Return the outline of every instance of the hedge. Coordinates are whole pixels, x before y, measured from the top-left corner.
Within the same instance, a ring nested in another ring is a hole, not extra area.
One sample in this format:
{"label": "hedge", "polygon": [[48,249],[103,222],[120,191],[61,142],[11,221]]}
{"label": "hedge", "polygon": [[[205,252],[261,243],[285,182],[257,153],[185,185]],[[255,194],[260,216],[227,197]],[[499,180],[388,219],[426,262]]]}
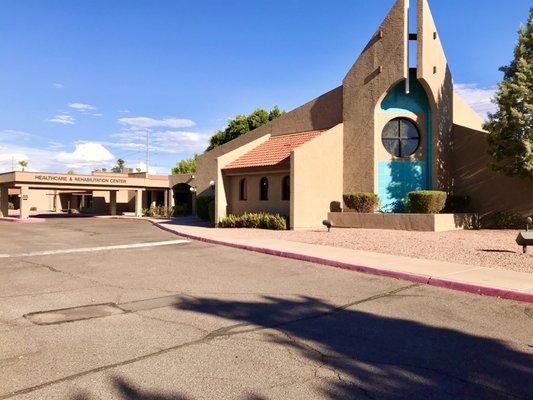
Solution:
{"label": "hedge", "polygon": [[[209,205],[211,202],[214,203],[214,198],[211,196],[198,196],[196,199],[196,213],[199,218],[203,220],[211,220],[210,216]],[[213,208],[214,210],[214,206],[213,204]]]}
{"label": "hedge", "polygon": [[441,191],[422,190],[418,191],[409,192],[407,196],[406,209],[409,213],[428,214],[435,214],[441,212],[445,207],[447,196],[447,192]]}
{"label": "hedge", "polygon": [[361,213],[371,213],[375,212],[379,204],[379,197],[375,193],[363,192],[356,192],[354,193],[348,193],[343,195],[344,202],[348,208],[356,212]]}
{"label": "hedge", "polygon": [[259,213],[245,213],[241,215],[235,215],[231,214],[222,219],[219,224],[219,227],[224,228],[252,228],[276,230],[287,230],[287,218],[278,214],[271,214],[263,212]]}

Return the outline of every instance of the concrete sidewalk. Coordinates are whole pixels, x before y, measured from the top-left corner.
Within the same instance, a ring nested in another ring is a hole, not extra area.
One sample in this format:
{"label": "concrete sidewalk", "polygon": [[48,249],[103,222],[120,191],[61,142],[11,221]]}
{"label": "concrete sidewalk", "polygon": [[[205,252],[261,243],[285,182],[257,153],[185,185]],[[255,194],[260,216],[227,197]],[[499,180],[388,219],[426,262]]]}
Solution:
{"label": "concrete sidewalk", "polygon": [[179,218],[170,220],[151,219],[150,222],[163,229],[191,239],[300,260],[377,275],[385,276],[457,290],[533,303],[533,274],[487,268],[482,266],[475,266],[377,253],[276,239],[256,238],[235,238],[227,235],[227,231],[197,225],[191,220]]}

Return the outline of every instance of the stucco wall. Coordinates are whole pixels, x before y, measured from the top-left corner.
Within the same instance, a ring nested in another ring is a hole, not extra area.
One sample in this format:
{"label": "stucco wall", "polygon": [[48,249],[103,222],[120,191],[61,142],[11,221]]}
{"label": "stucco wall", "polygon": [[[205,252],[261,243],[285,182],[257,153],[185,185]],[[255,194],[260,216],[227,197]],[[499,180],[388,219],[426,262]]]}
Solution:
{"label": "stucco wall", "polygon": [[217,158],[242,146],[261,137],[303,132],[317,130],[328,129],[342,121],[342,90],[342,86],[334,89],[287,113],[269,123],[199,156],[197,166],[197,170],[195,182],[198,195],[214,195],[209,187],[209,181],[216,180],[217,174]]}
{"label": "stucco wall", "polygon": [[[237,176],[231,176],[229,179],[229,213],[236,214],[241,214],[247,211],[252,212],[263,211],[273,213],[278,213],[288,217],[290,214],[290,200],[282,200],[282,181],[285,176],[289,176],[291,172],[287,171],[278,173],[252,174]],[[268,200],[264,201],[260,200],[260,181],[262,177],[268,178],[269,186]],[[242,178],[246,178],[247,188],[247,200],[239,200],[239,183]]]}
{"label": "stucco wall", "polygon": [[381,133],[375,131],[374,114],[377,105],[385,95],[387,91],[395,84],[408,76],[407,42],[407,13],[406,0],[398,0],[346,76],[343,81],[344,160],[344,192],[364,191],[375,192],[375,136]]}
{"label": "stucco wall", "polygon": [[54,190],[46,190],[28,189],[28,203],[30,208],[35,208],[39,211],[53,211],[53,205],[54,195],[53,197]]}
{"label": "stucco wall", "polygon": [[291,210],[290,221],[292,229],[311,228],[322,226],[322,222],[327,216],[332,202],[342,202],[343,184],[343,124],[339,124],[318,137],[295,149],[291,155]]}
{"label": "stucco wall", "polygon": [[533,215],[533,180],[512,178],[490,170],[488,166],[491,160],[487,152],[486,133],[458,125],[453,125],[453,154],[452,161],[453,165],[454,193],[460,195],[470,195],[475,212],[479,212],[481,216],[500,211],[511,211],[518,212],[526,216]]}
{"label": "stucco wall", "polygon": [[417,25],[417,45],[418,49],[417,60],[417,77],[424,87],[428,95],[431,106],[432,122],[431,154],[432,162],[430,171],[433,189],[450,190],[452,185],[451,176],[451,132],[453,121],[453,86],[452,77],[437,29],[428,4],[426,0],[418,0],[417,13],[418,18]]}

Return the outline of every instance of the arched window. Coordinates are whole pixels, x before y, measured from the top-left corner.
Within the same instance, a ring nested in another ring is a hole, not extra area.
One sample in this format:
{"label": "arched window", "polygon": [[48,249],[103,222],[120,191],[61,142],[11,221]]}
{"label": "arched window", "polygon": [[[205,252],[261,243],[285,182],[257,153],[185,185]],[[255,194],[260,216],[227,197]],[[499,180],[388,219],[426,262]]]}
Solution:
{"label": "arched window", "polygon": [[267,178],[266,177],[262,177],[260,181],[260,200],[264,201],[268,200],[268,189],[269,183]]}
{"label": "arched window", "polygon": [[243,201],[247,200],[247,183],[245,178],[242,178],[239,183],[239,200]]}
{"label": "arched window", "polygon": [[282,200],[290,200],[290,176],[284,176],[282,180]]}
{"label": "arched window", "polygon": [[404,118],[395,118],[388,122],[385,126],[382,132],[382,142],[386,150],[392,155],[399,158],[408,157],[415,153],[419,147],[420,143],[420,136],[419,131],[415,123],[408,119]]}

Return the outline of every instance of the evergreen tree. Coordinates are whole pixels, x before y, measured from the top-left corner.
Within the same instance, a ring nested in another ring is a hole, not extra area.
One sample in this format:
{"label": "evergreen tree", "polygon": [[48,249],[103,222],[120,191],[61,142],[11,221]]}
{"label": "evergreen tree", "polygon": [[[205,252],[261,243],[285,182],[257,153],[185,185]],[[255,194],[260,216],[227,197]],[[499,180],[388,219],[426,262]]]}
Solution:
{"label": "evergreen tree", "polygon": [[533,178],[533,9],[531,7],[527,26],[519,28],[519,39],[514,52],[514,59],[509,66],[499,68],[504,74],[503,80],[498,86],[495,102],[498,106],[498,112],[489,115],[489,120],[484,127],[489,133],[488,138],[489,153],[493,158],[491,168],[511,176],[518,176],[524,178]]}

